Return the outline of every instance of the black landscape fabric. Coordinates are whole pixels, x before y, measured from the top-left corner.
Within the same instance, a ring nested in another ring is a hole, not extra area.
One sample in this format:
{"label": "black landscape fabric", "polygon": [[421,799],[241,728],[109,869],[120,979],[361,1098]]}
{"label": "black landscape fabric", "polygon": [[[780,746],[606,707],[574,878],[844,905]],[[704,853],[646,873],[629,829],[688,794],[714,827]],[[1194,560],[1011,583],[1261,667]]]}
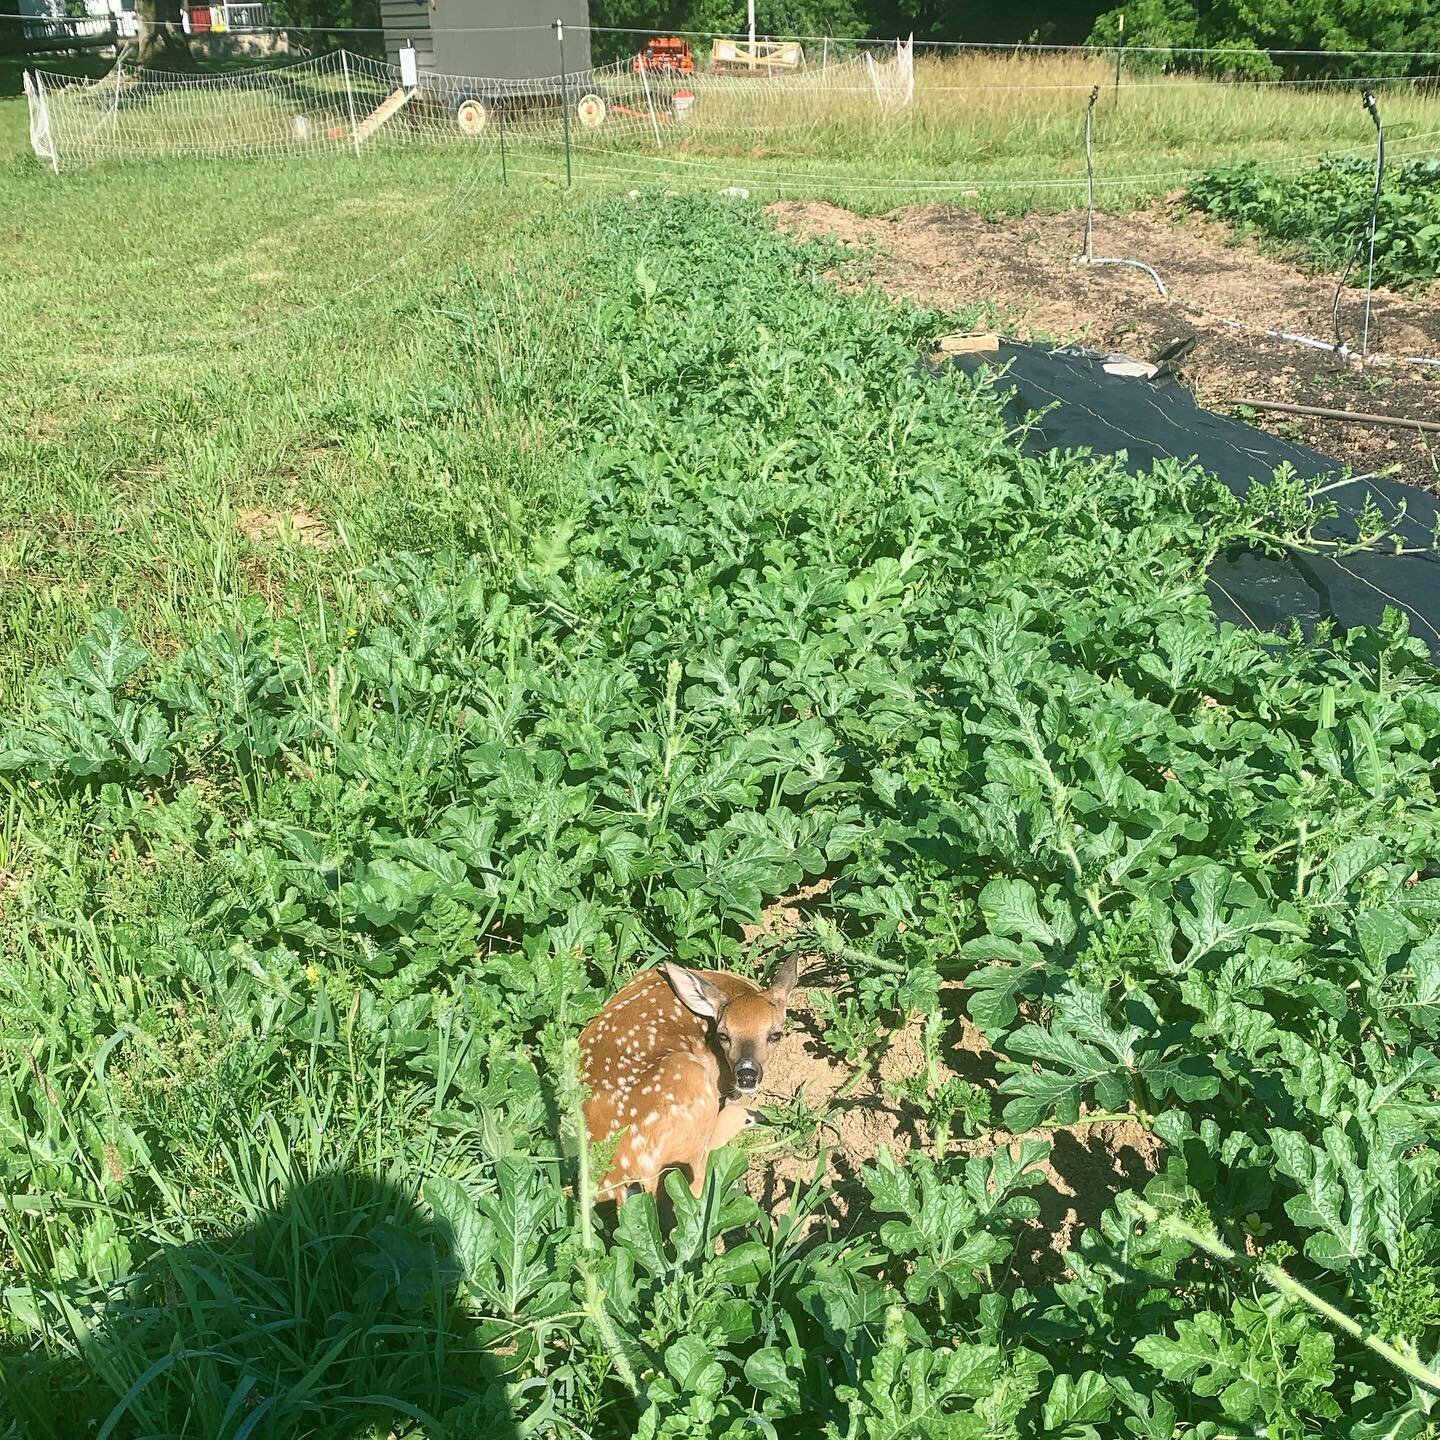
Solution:
{"label": "black landscape fabric", "polygon": [[[1103,368],[1107,356],[1073,347],[1055,350],[1003,341],[998,352],[956,355],[951,362],[971,374],[989,366],[1015,420],[1052,408],[1027,435],[1028,452],[1086,448],[1098,454],[1125,453],[1129,467],[1140,473],[1159,459],[1195,460],[1240,496],[1287,461],[1301,478],[1341,475],[1342,463],[1319,452],[1198,407],[1191,393],[1172,379],[1149,380],[1108,374]],[[1345,626],[1378,625],[1388,604],[1408,613],[1411,631],[1440,659],[1440,556],[1431,549],[1419,554],[1363,553],[1335,559],[1313,554],[1269,555],[1248,551],[1222,556],[1212,568],[1209,587],[1217,617],[1263,629],[1287,628],[1293,618],[1308,632],[1326,615]],[[1439,508],[1435,496],[1394,481],[1369,480],[1340,488],[1332,496],[1341,514],[1317,529],[1317,538],[1353,538],[1354,518],[1370,494],[1386,518],[1405,512],[1396,529],[1406,546],[1432,547]]]}

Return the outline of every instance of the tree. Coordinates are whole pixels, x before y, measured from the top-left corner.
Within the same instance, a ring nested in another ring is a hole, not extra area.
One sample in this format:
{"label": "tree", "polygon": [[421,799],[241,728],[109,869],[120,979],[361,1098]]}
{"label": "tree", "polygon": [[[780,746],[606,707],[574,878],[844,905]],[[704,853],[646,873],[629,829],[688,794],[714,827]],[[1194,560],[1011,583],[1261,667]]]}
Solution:
{"label": "tree", "polygon": [[[590,12],[593,25],[619,29],[695,31],[716,34],[739,34],[746,28],[747,0],[676,0],[659,6],[640,0],[592,0]],[[756,0],[757,32],[777,36],[797,35],[856,36],[871,33],[871,16],[877,7],[872,0]]]}
{"label": "tree", "polygon": [[992,0],[866,0],[861,6],[869,20],[869,34],[888,39],[910,33],[923,40],[953,40],[1002,45],[1022,43],[1077,44],[1084,40],[1099,13],[1111,0],[1011,0],[1001,5]]}
{"label": "tree", "polygon": [[[1293,78],[1426,74],[1440,48],[1440,0],[1388,0],[1384,3],[1358,3],[1352,0],[1216,0],[1203,4],[1190,0],[1128,0],[1097,18],[1088,42],[1099,45],[1116,43],[1118,13],[1126,12],[1126,41],[1132,45],[1213,47],[1221,53],[1208,56],[1179,54],[1161,57],[1170,65],[1266,79],[1282,70]],[[1280,54],[1273,65],[1257,53],[1268,49],[1306,53]],[[1367,50],[1375,52],[1428,51],[1432,54],[1343,54]]]}
{"label": "tree", "polygon": [[181,23],[181,0],[135,0],[139,32],[139,63],[142,67],[176,71],[192,71],[197,68]]}
{"label": "tree", "polygon": [[20,20],[20,7],[19,0],[0,0],[0,56],[24,53],[24,30]]}
{"label": "tree", "polygon": [[[352,52],[360,51],[380,60],[385,57],[385,49],[379,0],[268,0],[267,8],[272,24],[299,32],[306,47],[313,52],[334,48],[344,48]],[[594,24],[614,23],[595,18]],[[596,5],[597,14],[604,8]]]}

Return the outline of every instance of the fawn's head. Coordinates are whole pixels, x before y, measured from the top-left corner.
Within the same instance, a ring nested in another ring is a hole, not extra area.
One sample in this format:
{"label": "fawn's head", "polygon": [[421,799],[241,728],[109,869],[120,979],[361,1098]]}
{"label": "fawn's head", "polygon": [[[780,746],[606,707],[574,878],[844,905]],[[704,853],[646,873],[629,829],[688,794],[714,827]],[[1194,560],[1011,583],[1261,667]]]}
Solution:
{"label": "fawn's head", "polygon": [[713,982],[702,972],[691,971],[671,962],[664,963],[664,971],[678,999],[694,1013],[711,1020],[714,1039],[729,1068],[736,1092],[753,1093],[762,1081],[766,1061],[782,1036],[787,1003],[798,978],[798,958],[793,956],[783,964],[768,990],[752,985],[735,995]]}

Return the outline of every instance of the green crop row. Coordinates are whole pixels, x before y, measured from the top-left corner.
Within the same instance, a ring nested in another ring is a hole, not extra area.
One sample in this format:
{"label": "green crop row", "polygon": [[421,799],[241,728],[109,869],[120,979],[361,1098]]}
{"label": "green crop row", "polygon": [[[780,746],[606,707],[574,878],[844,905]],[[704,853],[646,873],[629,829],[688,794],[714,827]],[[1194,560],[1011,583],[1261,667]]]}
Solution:
{"label": "green crop row", "polygon": [[[1351,157],[1324,161],[1318,167],[1296,175],[1278,176],[1252,162],[1212,172],[1190,187],[1189,200],[1197,208],[1231,222],[1239,231],[1302,250],[1319,271],[1338,271],[1355,258],[1355,276],[1363,282],[1370,257],[1370,222],[1374,192],[1374,162]],[[1375,282],[1395,288],[1426,284],[1440,275],[1440,161],[1428,158],[1388,167],[1378,204],[1374,249]]]}
{"label": "green crop row", "polygon": [[[148,654],[120,611],[105,611],[0,742],[0,1347],[9,1436],[465,1436],[1194,1437],[1430,1434],[1439,1311],[1440,880],[1435,877],[1440,685],[1425,648],[1399,626],[1302,640],[1216,626],[1204,595],[1207,564],[1229,547],[1305,545],[1322,508],[1286,475],[1239,504],[1221,485],[1172,463],[1140,478],[1084,453],[1025,458],[987,387],[915,362],[950,319],[831,289],[832,251],[789,245],[751,210],[661,198],[591,210],[530,314],[462,275],[425,304],[450,337],[449,399],[536,419],[531,461],[570,512],[523,547],[526,557],[396,554],[299,615],[260,603],[169,659]],[[673,1180],[663,1214],[643,1196],[613,1220],[592,1210],[576,1163],[574,1035],[618,983],[663,956],[746,971],[802,946],[832,1046],[866,1063],[918,1017],[936,1052],[959,1037],[953,986],[995,1053],[994,1110],[921,1073],[907,1093],[934,1144],[800,1184],[773,1215],[746,1192],[744,1152],[723,1151],[698,1202]],[[1020,1262],[1036,1226],[1053,1225],[1052,1138],[1120,1114],[1153,1137],[1159,1173],[1115,1190],[1054,1272]],[[746,944],[766,905],[823,878],[808,929]],[[953,1139],[958,1110],[994,1145]]]}

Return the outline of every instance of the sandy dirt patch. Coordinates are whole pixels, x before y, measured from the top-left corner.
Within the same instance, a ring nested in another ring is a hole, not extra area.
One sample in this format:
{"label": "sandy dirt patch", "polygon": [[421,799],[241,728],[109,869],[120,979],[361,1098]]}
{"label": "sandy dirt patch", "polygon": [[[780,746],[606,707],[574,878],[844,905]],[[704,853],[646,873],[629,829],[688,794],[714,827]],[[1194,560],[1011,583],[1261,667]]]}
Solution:
{"label": "sandy dirt patch", "polygon": [[257,508],[245,508],[238,513],[237,524],[242,534],[252,542],[260,543],[291,540],[314,549],[327,550],[333,548],[336,539],[325,522],[302,508],[281,512]]}

